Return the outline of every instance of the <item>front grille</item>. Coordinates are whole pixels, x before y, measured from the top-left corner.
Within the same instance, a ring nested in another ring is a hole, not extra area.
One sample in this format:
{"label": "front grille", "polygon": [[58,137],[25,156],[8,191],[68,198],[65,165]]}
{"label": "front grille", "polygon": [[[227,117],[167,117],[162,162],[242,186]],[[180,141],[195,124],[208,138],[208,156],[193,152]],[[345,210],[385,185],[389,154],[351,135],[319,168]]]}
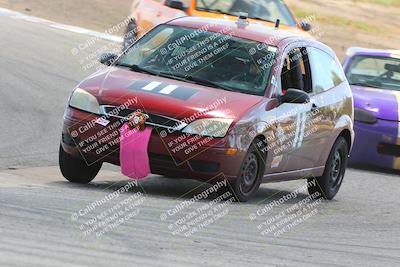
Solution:
{"label": "front grille", "polygon": [[393,156],[396,157],[400,157],[400,147],[399,145],[384,143],[380,143],[378,146],[378,153],[385,155]]}
{"label": "front grille", "polygon": [[191,170],[187,167],[190,165],[191,169],[196,172],[199,172],[207,174],[214,174],[220,171],[220,167],[219,163],[209,162],[194,160],[190,160],[185,163],[176,158],[172,158],[172,156],[156,154],[154,153],[149,153],[150,162],[151,166],[171,169],[178,170],[187,171]]}
{"label": "front grille", "polygon": [[159,167],[164,168],[179,170],[188,170],[187,168],[187,164],[181,163],[183,162],[178,162],[178,160],[174,158],[172,158],[172,156],[156,154],[154,153],[149,153],[150,163],[151,166],[155,166]]}
{"label": "front grille", "polygon": [[209,173],[214,174],[212,173],[216,173],[219,171],[220,167],[218,163],[208,162],[194,160],[190,160],[189,162],[193,170],[197,172]]}
{"label": "front grille", "polygon": [[[146,122],[147,125],[153,126],[159,128],[163,128],[170,129],[175,131],[179,131],[186,127],[187,124],[177,119],[162,115],[156,114],[147,113],[143,112],[149,116],[149,118]],[[130,116],[137,110],[130,109],[122,109],[115,106],[103,105],[99,107],[102,113],[102,114],[111,117],[122,119],[128,121]]]}

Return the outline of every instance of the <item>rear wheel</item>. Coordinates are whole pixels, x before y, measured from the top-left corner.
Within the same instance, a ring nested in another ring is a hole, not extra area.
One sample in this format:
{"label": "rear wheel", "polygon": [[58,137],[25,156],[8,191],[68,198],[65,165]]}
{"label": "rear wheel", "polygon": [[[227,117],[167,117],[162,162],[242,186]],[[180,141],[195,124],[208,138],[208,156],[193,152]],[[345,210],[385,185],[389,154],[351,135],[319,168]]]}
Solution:
{"label": "rear wheel", "polygon": [[126,31],[124,35],[123,42],[123,51],[125,51],[127,49],[136,41],[137,37],[137,26],[135,20],[131,20],[128,25]]}
{"label": "rear wheel", "polygon": [[66,179],[71,182],[76,183],[86,184],[92,181],[96,176],[101,168],[102,162],[89,165],[82,159],[74,157],[64,151],[60,144],[59,155],[59,164],[61,172]]}
{"label": "rear wheel", "polygon": [[259,187],[264,173],[266,156],[265,154],[257,143],[263,141],[254,141],[248,151],[242,164],[240,172],[237,178],[233,181],[232,188],[234,193],[237,200],[241,202],[245,202],[249,200],[254,193],[256,193]]}
{"label": "rear wheel", "polygon": [[321,177],[308,179],[308,190],[311,195],[318,193],[318,197],[322,197],[329,200],[332,200],[338,192],[342,184],[345,173],[347,163],[349,147],[344,137],[339,137],[336,141],[331,151],[327,161],[323,175]]}

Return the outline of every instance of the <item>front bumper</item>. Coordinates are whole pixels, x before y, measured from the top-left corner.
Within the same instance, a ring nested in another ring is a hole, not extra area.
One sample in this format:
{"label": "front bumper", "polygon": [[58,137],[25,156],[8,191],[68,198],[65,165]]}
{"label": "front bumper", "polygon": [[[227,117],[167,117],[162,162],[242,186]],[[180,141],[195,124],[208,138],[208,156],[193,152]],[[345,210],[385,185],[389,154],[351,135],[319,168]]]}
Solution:
{"label": "front bumper", "polygon": [[400,150],[399,127],[399,122],[382,120],[378,120],[374,125],[367,124],[356,121],[354,125],[355,135],[355,140],[349,163],[356,163],[369,164],[386,168],[395,169],[400,169]]}
{"label": "front bumper", "polygon": [[[233,155],[229,155],[231,151],[225,144],[225,139],[208,139],[204,138],[193,140],[195,138],[182,140],[182,133],[173,133],[161,138],[161,129],[153,129],[148,148],[151,173],[173,177],[202,180],[207,181],[213,178],[217,179],[233,179],[238,175],[241,165],[246,153],[242,151],[238,151]],[[64,117],[61,143],[64,151],[76,157],[81,157],[89,165],[99,162],[106,162],[119,165],[119,129],[124,122],[115,118],[107,118],[110,122],[105,126],[95,123],[99,116],[68,107],[65,113]]]}

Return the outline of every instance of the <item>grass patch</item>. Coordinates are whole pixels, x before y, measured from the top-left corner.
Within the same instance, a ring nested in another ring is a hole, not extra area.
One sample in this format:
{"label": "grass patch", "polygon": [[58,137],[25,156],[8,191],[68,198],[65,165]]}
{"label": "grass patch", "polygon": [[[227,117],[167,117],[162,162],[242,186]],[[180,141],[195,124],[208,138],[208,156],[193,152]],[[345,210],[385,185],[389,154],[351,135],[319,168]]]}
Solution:
{"label": "grass patch", "polygon": [[315,13],[301,9],[295,7],[294,9],[294,13],[296,17],[301,19],[309,17],[315,15]]}
{"label": "grass patch", "polygon": [[[370,24],[366,22],[354,20],[339,16],[332,16],[320,15],[311,11],[302,9],[295,6],[291,7],[293,8],[294,13],[297,18],[302,19],[315,15],[316,16],[316,20],[325,24],[331,24],[344,27],[351,27],[360,30],[370,32],[378,32],[382,30],[376,26]],[[392,1],[390,0],[365,0],[368,1]]]}
{"label": "grass patch", "polygon": [[389,9],[390,7],[391,6],[399,6],[400,8],[400,1],[398,0],[353,0],[353,2],[361,2],[375,4],[387,6]]}
{"label": "grass patch", "polygon": [[362,21],[353,20],[338,16],[325,16],[318,19],[326,23],[333,24],[338,26],[342,26],[351,27],[356,29],[365,31],[370,32],[379,32],[381,29],[376,26],[370,24]]}

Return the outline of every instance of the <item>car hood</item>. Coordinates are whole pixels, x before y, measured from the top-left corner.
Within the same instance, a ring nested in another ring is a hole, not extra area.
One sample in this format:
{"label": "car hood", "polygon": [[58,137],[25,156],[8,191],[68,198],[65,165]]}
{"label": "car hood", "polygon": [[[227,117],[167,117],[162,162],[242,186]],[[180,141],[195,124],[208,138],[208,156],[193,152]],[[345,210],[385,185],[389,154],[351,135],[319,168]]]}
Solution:
{"label": "car hood", "polygon": [[264,99],[264,97],[233,92],[172,79],[134,72],[123,68],[112,67],[96,73],[82,82],[79,87],[88,91],[96,97],[101,105],[110,105],[119,106],[127,103],[131,109],[141,109],[145,112],[173,117],[177,119],[181,119],[193,116],[197,118],[225,118],[238,119],[249,109]]}
{"label": "car hood", "polygon": [[373,114],[379,119],[395,121],[399,121],[400,101],[400,92],[389,90],[379,89],[352,85],[352,88],[354,100],[354,104],[355,108],[359,108],[368,111]]}

